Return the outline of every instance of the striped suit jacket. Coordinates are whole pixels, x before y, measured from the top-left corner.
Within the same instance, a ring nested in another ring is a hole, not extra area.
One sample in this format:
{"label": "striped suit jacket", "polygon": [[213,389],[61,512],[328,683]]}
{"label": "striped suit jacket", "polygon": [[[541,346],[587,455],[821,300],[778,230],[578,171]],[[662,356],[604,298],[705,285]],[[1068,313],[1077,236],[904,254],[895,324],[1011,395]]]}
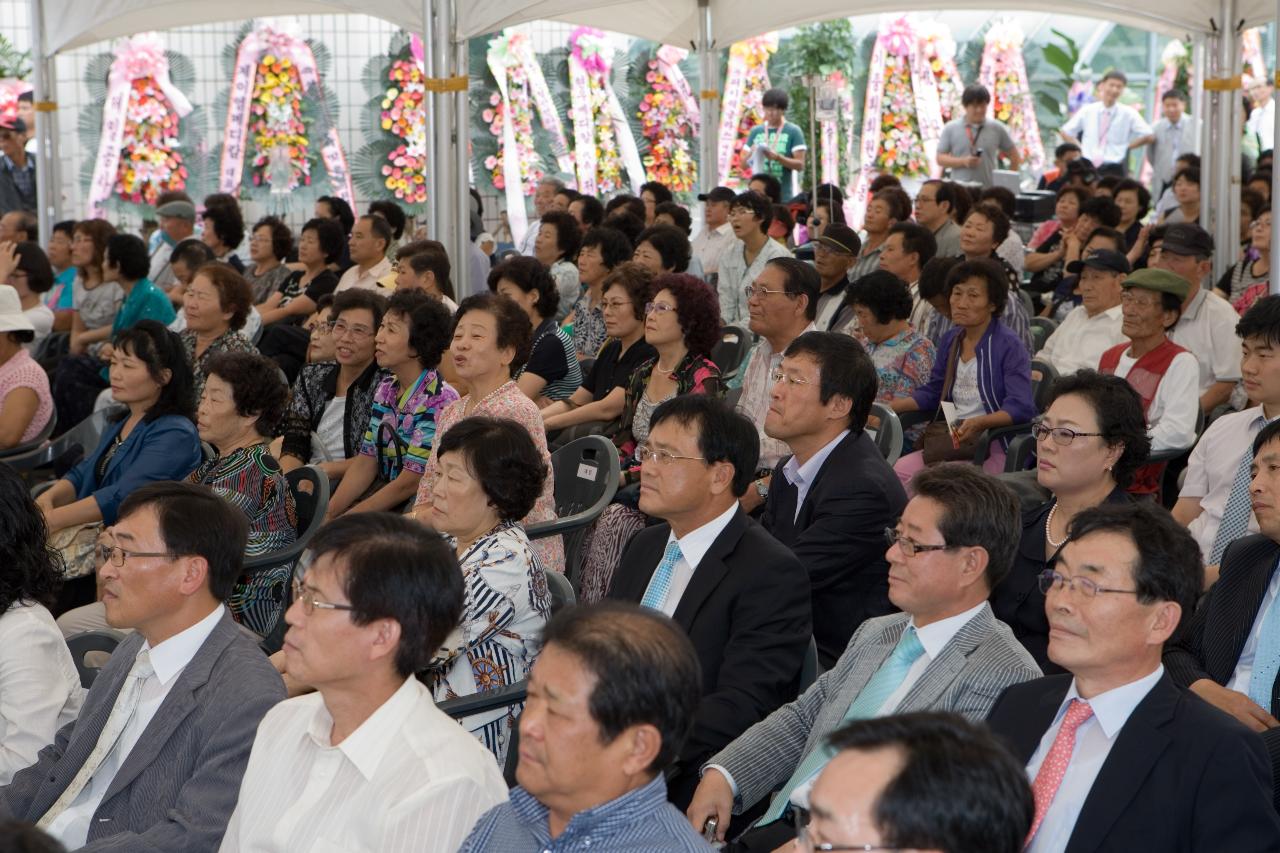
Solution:
{"label": "striped suit jacket", "polygon": [[[859,627],[839,661],[796,700],[784,706],[748,730],[708,762],[728,769],[738,787],[734,811],[740,814],[784,784],[804,757],[841,723],[852,702],[892,652],[909,623],[910,614],[900,613],[867,620]],[[995,619],[988,603],[960,629],[903,698],[896,711],[952,711],[974,721],[983,720],[1005,687],[1041,676],[1041,672],[1030,655],[1016,640],[1008,627]]]}
{"label": "striped suit jacket", "polygon": [[[248,634],[225,611],[222,618],[181,673],[132,750],[126,756],[94,814],[85,851],[129,853],[216,853],[234,807],[259,721],[271,707],[286,697],[282,679]],[[95,680],[77,721],[67,724],[40,754],[36,764],[18,773],[9,785],[0,789],[0,819],[11,818],[34,823],[59,799],[93,750],[144,640],[136,633],[122,642]]]}

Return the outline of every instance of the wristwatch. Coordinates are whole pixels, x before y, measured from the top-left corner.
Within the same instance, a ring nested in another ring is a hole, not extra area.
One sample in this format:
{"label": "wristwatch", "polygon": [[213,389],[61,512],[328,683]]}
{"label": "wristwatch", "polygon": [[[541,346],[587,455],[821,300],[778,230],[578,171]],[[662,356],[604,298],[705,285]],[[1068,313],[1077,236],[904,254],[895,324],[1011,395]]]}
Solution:
{"label": "wristwatch", "polygon": [[769,492],[769,485],[762,479],[754,481],[754,486],[757,493],[762,500],[767,500]]}

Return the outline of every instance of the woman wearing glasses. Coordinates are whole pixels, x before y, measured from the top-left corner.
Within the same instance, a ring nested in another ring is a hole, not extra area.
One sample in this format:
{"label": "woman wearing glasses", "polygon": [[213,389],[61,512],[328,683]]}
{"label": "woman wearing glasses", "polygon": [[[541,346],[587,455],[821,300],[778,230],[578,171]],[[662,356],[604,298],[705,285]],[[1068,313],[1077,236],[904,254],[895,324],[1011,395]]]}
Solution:
{"label": "woman wearing glasses", "polygon": [[29,495],[26,485],[11,468],[0,464],[0,556],[0,785],[8,784],[15,773],[35,763],[39,751],[52,742],[57,731],[76,718],[83,698],[80,680],[64,639],[47,608],[53,607],[61,581],[61,564],[57,552],[50,549],[44,518]]}
{"label": "woman wearing glasses", "polygon": [[304,365],[294,385],[288,410],[284,418],[280,462],[285,473],[310,463],[319,466],[334,484],[339,481],[359,451],[368,420],[374,393],[384,376],[374,358],[375,336],[387,307],[387,299],[372,290],[354,288],[333,297],[332,309],[325,312],[334,322],[321,333],[332,349],[334,360]]}
{"label": "woman wearing glasses", "polygon": [[621,457],[622,484],[613,504],[605,509],[584,546],[585,555],[580,597],[585,601],[599,600],[604,596],[626,543],[645,523],[645,516],[637,508],[640,461],[636,448],[647,439],[651,414],[662,403],[678,395],[704,393],[716,395],[721,393],[720,369],[710,360],[710,352],[720,336],[719,304],[715,291],[699,279],[687,274],[666,274],[653,279],[655,294],[645,310],[645,340],[656,350],[656,356],[640,365],[631,375],[626,386],[619,431],[612,437]]}
{"label": "woman wearing glasses", "polygon": [[1052,493],[1048,501],[1024,512],[1022,535],[1013,569],[991,594],[990,601],[996,617],[1007,624],[1047,675],[1064,671],[1046,657],[1049,627],[1045,610],[1045,596],[1039,585],[1039,575],[1052,566],[1053,558],[1067,538],[1072,519],[1082,511],[1106,503],[1127,503],[1130,499],[1125,490],[1149,454],[1150,444],[1141,404],[1136,392],[1122,379],[1085,370],[1060,379],[1054,385],[1052,402],[1033,428],[1037,453],[1037,482]]}

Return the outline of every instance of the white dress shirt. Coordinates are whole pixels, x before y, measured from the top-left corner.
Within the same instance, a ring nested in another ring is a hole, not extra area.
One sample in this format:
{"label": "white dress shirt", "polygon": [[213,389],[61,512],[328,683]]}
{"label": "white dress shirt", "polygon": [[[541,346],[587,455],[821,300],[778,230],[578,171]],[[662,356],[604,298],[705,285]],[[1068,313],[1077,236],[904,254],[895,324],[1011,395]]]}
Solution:
{"label": "white dress shirt", "polygon": [[1202,286],[1199,292],[1186,307],[1169,337],[1196,356],[1200,369],[1200,390],[1202,394],[1217,381],[1235,382],[1241,378],[1241,342],[1234,330],[1240,317],[1226,300]]}
{"label": "white dress shirt", "polygon": [[699,564],[711,546],[733,518],[739,506],[736,500],[728,509],[711,521],[679,538],[675,536],[674,531],[669,535],[668,544],[677,541],[682,557],[676,562],[666,596],[659,609],[668,616],[673,615]]}
{"label": "white dress shirt", "polygon": [[[1180,352],[1174,358],[1157,386],[1155,396],[1147,410],[1146,417],[1152,452],[1192,447],[1196,440],[1196,424],[1199,412],[1198,364],[1192,353]],[[1121,355],[1114,374],[1125,379],[1137,361],[1126,349]]]}
{"label": "white dress shirt", "polygon": [[784,478],[797,489],[794,522],[807,497],[807,493],[827,459],[839,443],[849,434],[850,430],[845,429],[802,464],[798,463],[795,456],[791,456],[783,467]]}
{"label": "white dress shirt", "polygon": [[[1118,735],[1136,707],[1163,676],[1164,668],[1160,664],[1152,673],[1138,680],[1118,687],[1087,700],[1094,714],[1077,729],[1075,743],[1066,772],[1036,834],[1026,849],[1027,853],[1055,853],[1066,849],[1085,801]],[[1045,733],[1027,768],[1028,777],[1033,782],[1057,735],[1070,700],[1080,698],[1074,678],[1052,724]]]}
{"label": "white dress shirt", "polygon": [[1048,362],[1062,375],[1070,374],[1082,369],[1097,369],[1102,354],[1109,349],[1128,340],[1122,331],[1122,308],[1118,304],[1091,317],[1084,305],[1077,306],[1071,310],[1061,324],[1049,337],[1036,357]]}
{"label": "white dress shirt", "polygon": [[1111,162],[1122,163],[1126,161],[1130,143],[1153,132],[1151,126],[1131,107],[1117,103],[1108,108],[1099,100],[1083,107],[1061,128],[1062,132],[1071,135],[1080,141],[1083,157],[1088,159],[1096,166]]}
{"label": "white dress shirt", "polygon": [[[1221,416],[1210,424],[1189,457],[1185,478],[1179,497],[1198,498],[1202,512],[1187,527],[1196,539],[1204,555],[1210,554],[1243,454],[1251,449],[1254,438],[1268,422],[1260,405],[1246,410]],[[1259,532],[1255,517],[1250,513],[1248,533]]]}
{"label": "white dress shirt", "polygon": [[16,603],[0,617],[0,785],[8,785],[16,772],[35,763],[40,750],[53,742],[57,731],[77,717],[84,698],[79,676],[62,634],[48,610],[41,604]]}
{"label": "white dress shirt", "polygon": [[1274,605],[1280,592],[1280,571],[1273,570],[1269,583],[1231,678],[1227,684],[1227,688],[1248,695],[1255,658],[1266,615]]}
{"label": "white dress shirt", "polygon": [[379,281],[392,272],[392,264],[384,257],[371,267],[362,272],[359,265],[354,265],[345,271],[335,289],[335,293],[341,292],[354,288],[360,288],[372,290],[380,290]]}
{"label": "white dress shirt", "polygon": [[72,851],[85,845],[92,819],[115,776],[166,698],[179,676],[211,634],[225,612],[223,606],[218,606],[205,618],[152,648],[145,641],[138,652],[148,652],[154,673],[143,681],[140,700],[136,710],[126,724],[115,746],[71,804],[48,825],[47,832]]}
{"label": "white dress shirt", "polygon": [[413,851],[455,852],[483,812],[506,800],[508,791],[490,751],[435,706],[430,691],[413,676],[338,746],[330,744],[333,722],[320,692],[288,700],[271,709],[260,723],[234,811],[219,850],[246,853],[393,853]]}
{"label": "white dress shirt", "polygon": [[691,247],[693,255],[699,260],[706,275],[718,274],[720,257],[728,246],[735,239],[732,226],[727,222],[714,229],[704,227],[699,235],[692,240]]}
{"label": "white dress shirt", "polygon": [[1257,134],[1259,139],[1259,152],[1274,149],[1274,120],[1275,98],[1271,97],[1263,107],[1254,109],[1250,115],[1246,127]]}
{"label": "white dress shirt", "polygon": [[[767,338],[762,337],[752,350],[743,374],[741,395],[735,406],[736,411],[748,418],[757,428],[760,444],[758,468],[772,468],[791,451],[786,443],[767,435],[763,429],[770,405],[773,386],[772,373],[779,367],[786,347],[792,341],[787,341],[780,350],[774,351]],[[811,322],[800,333],[818,331],[819,327]]]}

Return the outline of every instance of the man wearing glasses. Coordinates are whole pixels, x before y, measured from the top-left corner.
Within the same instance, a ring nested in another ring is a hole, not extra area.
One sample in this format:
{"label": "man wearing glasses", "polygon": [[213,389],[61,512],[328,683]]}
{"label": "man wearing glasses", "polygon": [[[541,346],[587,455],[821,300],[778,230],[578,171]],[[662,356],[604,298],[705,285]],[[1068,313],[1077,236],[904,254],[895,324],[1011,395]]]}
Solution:
{"label": "man wearing glasses", "polygon": [[784,703],[795,698],[805,654],[813,632],[808,575],[798,559],[745,514],[738,502],[750,485],[759,452],[757,427],[712,396],[690,394],[675,397],[655,409],[646,443],[636,450],[641,463],[639,510],[664,522],[641,530],[626,547],[608,597],[638,603],[669,615],[691,638],[702,672],[702,697],[691,734],[678,754],[673,773],[668,779],[670,800],[684,810],[697,784],[699,770],[708,757]]}
{"label": "man wearing glasses", "polygon": [[1112,850],[1273,851],[1280,836],[1280,819],[1273,808],[1270,768],[1262,741],[1245,727],[1178,686],[1160,663],[1164,646],[1202,591],[1204,574],[1195,540],[1166,511],[1150,502],[1096,506],[1077,515],[1054,567],[1041,575],[1050,630],[1047,656],[1068,672],[1009,687],[996,703],[987,721],[994,732],[1007,740],[1031,780],[1036,807],[1027,847],[1028,852]]}
{"label": "man wearing glasses", "polygon": [[282,654],[289,679],[317,691],[276,705],[260,725],[221,851],[277,851],[367,850],[382,853],[456,850],[481,814],[506,799],[506,788],[490,752],[436,707],[429,689],[417,679],[458,624],[463,605],[463,579],[451,547],[439,535],[406,518],[386,513],[371,513],[337,519],[318,531],[298,567]]}
{"label": "man wearing glasses", "polygon": [[796,835],[795,807],[806,808],[811,784],[833,755],[825,740],[831,732],[850,721],[920,710],[952,711],[974,721],[983,719],[1002,689],[1041,675],[1033,659],[993,614],[986,598],[1012,566],[1021,522],[1016,498],[1006,486],[969,464],[951,464],[926,469],[914,479],[915,497],[907,504],[896,527],[886,530],[889,600],[904,612],[864,621],[835,665],[797,700],[771,714],[710,759],[687,814],[696,829],[714,817],[717,837],[726,837],[738,815],[761,814],[757,806],[767,803],[757,823],[727,848],[738,853],[773,850]]}
{"label": "man wearing glasses", "polygon": [[257,723],[285,695],[282,682],[249,635],[235,623],[222,604],[240,572],[248,525],[242,513],[206,487],[182,483],[158,483],[139,488],[121,504],[117,521],[101,546],[103,562],[99,572],[107,621],[115,628],[132,630],[94,680],[78,719],[62,729],[33,766],[21,771],[0,792],[0,821],[11,818],[35,824],[70,849],[216,851],[233,808]]}

